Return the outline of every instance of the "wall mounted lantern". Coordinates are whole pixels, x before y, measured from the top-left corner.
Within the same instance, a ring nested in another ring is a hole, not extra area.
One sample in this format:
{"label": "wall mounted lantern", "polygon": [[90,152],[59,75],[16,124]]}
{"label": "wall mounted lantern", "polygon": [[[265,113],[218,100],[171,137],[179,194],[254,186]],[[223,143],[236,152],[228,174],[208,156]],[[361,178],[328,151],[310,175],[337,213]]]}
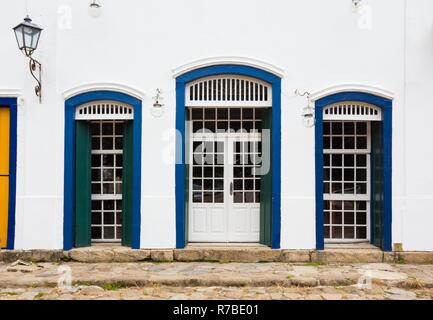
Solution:
{"label": "wall mounted lantern", "polygon": [[92,0],[89,6],[89,13],[91,16],[95,18],[99,17],[102,13],[102,5],[96,0]]}
{"label": "wall mounted lantern", "polygon": [[362,0],[352,0],[352,3],[355,8],[356,9],[361,6],[361,4]]}
{"label": "wall mounted lantern", "polygon": [[164,113],[164,105],[162,102],[163,98],[162,95],[162,91],[161,89],[157,89],[156,92],[157,92],[155,97],[153,98],[155,102],[154,103],[151,112],[153,116],[157,118],[161,117]]}
{"label": "wall mounted lantern", "polygon": [[307,106],[303,108],[302,117],[304,126],[310,128],[314,126],[315,124],[315,114],[314,107],[311,101],[309,92],[305,92],[301,93],[298,89],[295,91],[295,95],[303,97],[307,97]]}
{"label": "wall mounted lantern", "polygon": [[35,92],[38,97],[40,102],[42,98],[42,85],[41,80],[42,64],[35,60],[32,56],[38,45],[41,33],[43,29],[35,24],[33,24],[31,19],[27,16],[22,23],[13,28],[16,38],[19,49],[29,58],[29,66],[31,74],[37,82],[37,86],[35,88]]}

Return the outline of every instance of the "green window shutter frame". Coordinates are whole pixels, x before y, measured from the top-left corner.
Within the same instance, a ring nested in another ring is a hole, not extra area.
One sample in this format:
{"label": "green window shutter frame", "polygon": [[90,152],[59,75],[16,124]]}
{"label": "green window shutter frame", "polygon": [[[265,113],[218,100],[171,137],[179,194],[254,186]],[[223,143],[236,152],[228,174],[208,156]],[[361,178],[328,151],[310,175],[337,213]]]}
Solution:
{"label": "green window shutter frame", "polygon": [[76,217],[75,221],[76,225],[75,244],[76,247],[86,247],[91,245],[91,138],[89,121],[76,121],[76,191],[75,189],[76,196],[75,203]]}
{"label": "green window shutter frame", "polygon": [[124,128],[124,139],[123,162],[123,183],[122,220],[122,245],[132,247],[132,225],[133,203],[133,121],[126,121]]}
{"label": "green window shutter frame", "polygon": [[[189,121],[185,121],[185,139],[184,137],[185,144],[185,153],[184,157],[185,161],[184,181],[185,189],[184,199],[185,225],[184,235],[185,239],[185,244],[189,243],[188,242],[189,234],[188,229],[189,231],[189,202],[190,196],[189,189],[190,181],[189,177],[190,173],[190,163],[189,159],[190,153],[190,130],[191,130]],[[186,108],[186,119],[189,119],[188,115],[188,111]]]}
{"label": "green window shutter frame", "polygon": [[384,195],[383,190],[383,129],[382,122],[371,122],[371,131],[372,137],[371,146],[372,150],[371,157],[371,192],[372,196],[371,207],[371,222],[372,228],[371,237],[371,241],[375,246],[383,248],[383,217],[384,213],[383,204]]}
{"label": "green window shutter frame", "polygon": [[[268,156],[269,162],[269,170],[266,174],[261,176],[261,184],[260,207],[260,243],[264,245],[271,246],[272,244],[271,232],[272,220],[272,163],[270,156],[272,154],[271,135],[270,131],[267,139],[265,134],[264,137],[266,138],[262,140],[262,149],[263,153],[269,152]],[[262,129],[265,130],[267,129],[271,131],[272,129],[272,108],[267,108],[269,109],[264,110],[262,122]],[[261,158],[266,159],[266,157],[264,156]]]}

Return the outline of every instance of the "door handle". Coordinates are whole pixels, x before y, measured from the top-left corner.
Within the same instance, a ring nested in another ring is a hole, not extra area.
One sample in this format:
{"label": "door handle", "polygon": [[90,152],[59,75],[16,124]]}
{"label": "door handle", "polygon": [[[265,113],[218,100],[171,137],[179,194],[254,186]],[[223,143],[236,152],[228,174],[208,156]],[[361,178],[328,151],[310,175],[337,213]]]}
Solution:
{"label": "door handle", "polygon": [[231,182],[230,185],[230,195],[233,196],[233,182]]}

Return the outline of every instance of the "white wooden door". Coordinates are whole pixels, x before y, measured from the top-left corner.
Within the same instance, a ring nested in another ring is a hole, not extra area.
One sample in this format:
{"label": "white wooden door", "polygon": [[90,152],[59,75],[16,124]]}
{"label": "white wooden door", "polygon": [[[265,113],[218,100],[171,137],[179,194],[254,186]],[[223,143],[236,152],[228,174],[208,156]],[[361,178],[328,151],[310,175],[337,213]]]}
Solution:
{"label": "white wooden door", "polygon": [[192,138],[190,182],[189,223],[189,242],[203,242],[224,243],[229,242],[258,243],[260,235],[260,178],[254,170],[259,167],[261,152],[261,145],[260,138],[241,138],[213,135],[213,137]]}
{"label": "white wooden door", "polygon": [[227,166],[229,177],[228,218],[228,242],[254,242],[258,243],[260,239],[260,176],[258,175],[261,161],[261,143],[260,139],[254,139],[228,138],[228,158],[229,162]]}

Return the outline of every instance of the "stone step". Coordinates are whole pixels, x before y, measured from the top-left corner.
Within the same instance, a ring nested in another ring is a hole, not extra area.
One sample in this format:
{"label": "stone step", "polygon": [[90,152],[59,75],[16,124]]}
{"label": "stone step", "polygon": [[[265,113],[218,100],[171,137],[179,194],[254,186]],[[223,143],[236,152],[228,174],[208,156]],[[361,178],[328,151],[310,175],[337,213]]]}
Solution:
{"label": "stone step", "polygon": [[19,260],[39,262],[73,261],[89,263],[106,262],[136,262],[145,261],[168,262],[174,261],[183,262],[233,262],[246,263],[269,262],[300,263],[378,263],[382,262],[395,263],[433,264],[433,252],[383,252],[378,249],[327,249],[323,251],[311,250],[274,250],[264,247],[190,247],[181,250],[173,249],[134,250],[129,248],[122,247],[94,246],[94,247],[74,249],[70,251],[49,250],[12,251],[0,250],[0,261],[7,262],[13,262]]}
{"label": "stone step", "polygon": [[154,263],[150,262],[132,263],[62,263],[0,264],[0,288],[55,287],[68,285],[69,278],[72,285],[98,286],[107,288],[114,287],[148,287],[159,286],[182,287],[277,287],[316,287],[321,286],[340,287],[352,286],[379,285],[403,288],[433,288],[433,266],[395,265],[388,264],[322,265],[306,264],[296,265],[284,263],[208,263],[204,262],[176,263]]}

